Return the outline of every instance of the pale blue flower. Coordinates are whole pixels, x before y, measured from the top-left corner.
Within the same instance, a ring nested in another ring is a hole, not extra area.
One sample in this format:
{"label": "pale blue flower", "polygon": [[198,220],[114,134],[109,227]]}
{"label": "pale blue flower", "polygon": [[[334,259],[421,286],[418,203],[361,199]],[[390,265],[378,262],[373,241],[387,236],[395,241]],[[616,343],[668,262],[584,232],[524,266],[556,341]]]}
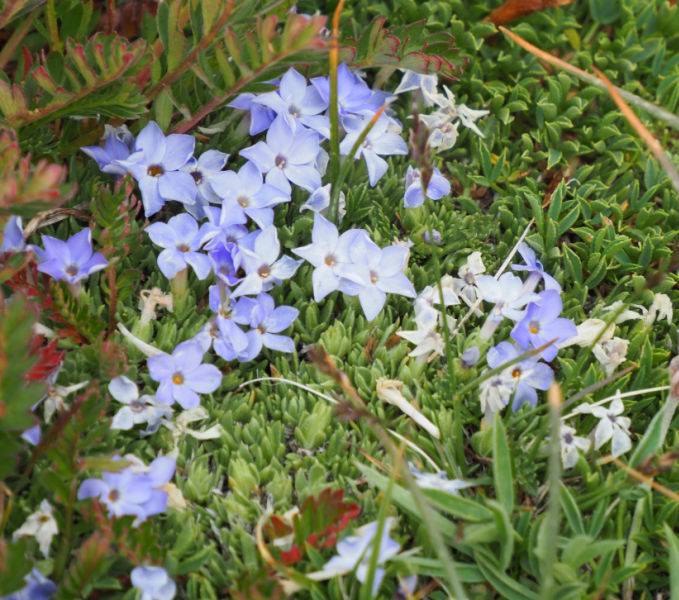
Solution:
{"label": "pale blue flower", "polygon": [[186,204],[185,209],[198,220],[206,217],[205,209],[209,203],[219,203],[220,199],[215,192],[213,188],[213,184],[215,176],[223,172],[222,170],[228,160],[229,155],[216,150],[207,150],[198,159],[192,158],[180,169],[190,174],[194,181],[196,186],[196,199],[194,204]]}
{"label": "pale blue flower", "polygon": [[249,306],[235,307],[233,318],[235,322],[245,325],[249,325],[254,336],[254,342],[256,350],[255,357],[263,347],[284,352],[294,352],[295,347],[293,340],[289,337],[278,334],[288,328],[297,317],[299,313],[298,309],[288,306],[274,306],[274,300],[269,294],[261,292],[255,300],[243,297],[241,301],[248,301]]}
{"label": "pale blue flower", "polygon": [[297,261],[285,255],[279,258],[280,250],[280,244],[278,240],[277,231],[273,225],[258,232],[256,236],[246,236],[239,245],[241,250],[243,266],[246,272],[246,276],[233,293],[234,297],[242,295],[256,295],[263,291],[267,291],[275,285],[279,285],[284,280],[292,277],[302,261]]}
{"label": "pale blue flower", "polygon": [[293,129],[282,117],[277,117],[267,131],[266,142],[260,141],[250,147],[244,149],[239,153],[247,159],[253,162],[262,173],[266,174],[266,182],[289,194],[291,190],[291,182],[311,192],[317,189],[321,184],[321,175],[313,164],[319,153],[318,135],[314,132],[300,127]]}
{"label": "pale blue flower", "polygon": [[119,161],[129,171],[138,182],[146,217],[156,214],[167,200],[173,200],[188,204],[194,204],[197,190],[193,177],[182,169],[190,159],[194,151],[195,139],[191,135],[171,134],[166,137],[154,121],[150,121],[139,134],[135,142],[134,151],[127,160]]}
{"label": "pale blue flower", "polygon": [[0,252],[16,253],[24,251],[26,247],[22,226],[22,217],[11,215],[5,226],[3,234],[2,244],[0,247]]}
{"label": "pale blue flower", "polygon": [[132,570],[131,575],[131,579],[133,586],[142,592],[141,600],[170,600],[174,598],[176,593],[176,585],[163,568],[156,566],[140,566]]}
{"label": "pale blue flower", "polygon": [[57,590],[56,585],[50,580],[41,574],[37,569],[33,568],[31,572],[24,578],[26,585],[25,587],[2,598],[2,600],[49,600]]}
{"label": "pale blue flower", "polygon": [[[339,235],[336,226],[321,215],[317,213],[314,218],[314,224],[312,232],[312,244],[293,249],[292,252],[305,259],[315,267],[312,276],[314,295],[314,300],[318,302],[335,290],[346,288],[346,284],[351,285],[351,280],[355,284],[363,285],[365,282],[360,275],[353,273],[349,267],[344,272],[344,279],[340,273],[341,267],[352,264],[348,252],[359,230],[350,230]],[[358,293],[358,289],[354,289],[354,294]],[[349,277],[350,283],[345,279]]]}
{"label": "pale blue flower", "polygon": [[226,106],[240,109],[249,112],[250,123],[249,132],[251,136],[257,135],[268,128],[276,116],[275,112],[267,107],[257,102],[258,95],[251,93],[245,93],[240,95]]}
{"label": "pale blue flower", "polygon": [[518,252],[525,261],[525,265],[513,264],[511,266],[514,271],[529,271],[529,276],[526,282],[526,287],[532,291],[541,278],[544,281],[545,289],[552,290],[561,291],[561,286],[552,276],[545,272],[542,263],[538,260],[535,252],[523,241],[518,247]]}
{"label": "pale blue flower", "polygon": [[218,368],[211,364],[202,364],[204,354],[200,345],[191,340],[177,345],[171,356],[165,353],[150,357],[147,362],[151,378],[160,383],[156,396],[159,401],[170,405],[177,401],[185,410],[196,408],[200,402],[199,394],[212,393],[221,385],[222,375]]}
{"label": "pale blue flower", "polygon": [[[425,195],[422,188],[421,171],[409,165],[407,170],[405,183],[404,206],[411,208],[419,207],[424,203]],[[444,196],[449,194],[451,189],[450,183],[441,173],[436,167],[434,169],[427,187],[426,196],[433,200],[438,200]]]}
{"label": "pale blue flower", "polygon": [[[388,170],[388,163],[379,155],[406,155],[408,151],[407,145],[400,135],[390,130],[390,121],[388,117],[382,115],[373,126],[367,136],[356,151],[354,158],[358,160],[361,156],[365,159],[368,172],[370,185],[375,186],[377,182]],[[364,128],[368,125],[370,119],[366,118],[356,124],[356,128],[347,133],[340,144],[340,152],[345,155],[350,152]]]}
{"label": "pale blue flower", "polygon": [[46,273],[55,279],[64,281],[70,284],[75,284],[88,277],[93,273],[105,268],[109,262],[98,252],[93,253],[91,239],[91,233],[90,229],[85,229],[72,236],[67,242],[45,235],[41,236],[45,250],[41,263],[37,267],[39,271]]}
{"label": "pale blue flower", "polygon": [[531,345],[536,348],[554,340],[553,344],[542,350],[541,357],[548,362],[555,358],[558,351],[557,344],[562,343],[578,334],[576,327],[571,320],[558,317],[563,307],[559,291],[554,290],[545,290],[539,294],[539,298],[534,302],[529,303],[524,317],[516,324],[511,333],[511,337],[519,343],[526,350]]}
{"label": "pale blue flower", "polygon": [[[330,559],[323,567],[323,571],[343,575],[355,570],[357,579],[362,582],[366,582],[368,567],[374,547],[374,539],[377,533],[378,523],[373,522],[364,526],[355,532],[359,535],[345,537],[337,543],[337,549],[338,555]],[[388,518],[383,529],[380,545],[377,564],[380,566],[400,552],[400,545],[389,537],[389,526],[392,520]],[[375,572],[372,594],[375,597],[385,573],[384,569],[378,567]]]}
{"label": "pale blue flower", "polygon": [[382,249],[377,245],[365,234],[354,237],[349,253],[351,264],[341,265],[338,269],[339,275],[351,281],[362,281],[358,293],[358,297],[367,321],[373,320],[381,310],[386,300],[386,293],[393,293],[415,298],[416,294],[414,287],[402,271],[406,267],[409,254],[409,250],[405,247],[394,245]]}
{"label": "pale blue flower", "polygon": [[129,430],[138,424],[147,423],[146,433],[153,433],[159,426],[161,419],[171,416],[172,410],[166,405],[157,403],[153,396],[147,395],[139,396],[139,391],[137,385],[125,376],[118,376],[110,382],[108,388],[113,398],[124,405],[115,415],[111,424],[111,429]]}
{"label": "pale blue flower", "polygon": [[134,146],[134,137],[124,125],[118,128],[114,128],[106,125],[107,135],[103,149],[99,146],[90,146],[81,148],[82,151],[96,161],[101,171],[107,173],[120,176],[124,176],[127,172],[127,168],[120,163],[129,158]]}
{"label": "pale blue flower", "polygon": [[328,101],[323,99],[315,87],[307,84],[306,78],[291,67],[283,76],[278,90],[258,95],[254,101],[270,108],[278,115],[287,121],[294,130],[299,123],[316,131],[326,138],[330,138],[328,117],[320,114],[328,107]]}
{"label": "pale blue flower", "polygon": [[247,161],[238,172],[230,171],[221,172],[214,177],[212,186],[215,192],[223,202],[219,221],[220,225],[246,222],[246,216],[253,220],[261,229],[273,224],[273,207],[281,203],[290,202],[290,193],[267,183],[263,183],[262,175],[255,163]]}
{"label": "pale blue flower", "polygon": [[[510,400],[512,393],[514,398],[512,408],[515,412],[524,402],[533,407],[537,405],[537,394],[536,389],[547,390],[554,378],[552,369],[547,365],[541,362],[535,357],[530,357],[505,369],[499,376],[505,384],[497,388],[504,387],[509,393],[501,399],[505,405]],[[491,369],[498,368],[516,358],[525,352],[509,342],[504,341],[487,351],[487,362]]]}
{"label": "pale blue flower", "polygon": [[167,223],[157,222],[147,227],[146,231],[153,242],[164,249],[158,257],[158,265],[161,271],[170,280],[190,265],[200,280],[205,279],[210,272],[211,266],[208,257],[199,251],[206,238],[206,228],[200,228],[195,220],[190,214],[182,213],[171,218]]}

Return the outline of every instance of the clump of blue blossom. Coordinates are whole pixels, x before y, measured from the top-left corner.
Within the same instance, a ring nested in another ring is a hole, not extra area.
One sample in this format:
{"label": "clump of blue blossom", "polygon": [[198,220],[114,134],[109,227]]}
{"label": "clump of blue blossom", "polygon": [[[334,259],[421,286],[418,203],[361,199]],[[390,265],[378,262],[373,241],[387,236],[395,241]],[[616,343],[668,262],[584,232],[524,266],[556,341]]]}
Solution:
{"label": "clump of blue blossom", "polygon": [[131,575],[131,579],[133,587],[141,591],[141,600],[170,600],[175,597],[176,591],[176,585],[162,567],[152,566],[140,566],[132,570]]}

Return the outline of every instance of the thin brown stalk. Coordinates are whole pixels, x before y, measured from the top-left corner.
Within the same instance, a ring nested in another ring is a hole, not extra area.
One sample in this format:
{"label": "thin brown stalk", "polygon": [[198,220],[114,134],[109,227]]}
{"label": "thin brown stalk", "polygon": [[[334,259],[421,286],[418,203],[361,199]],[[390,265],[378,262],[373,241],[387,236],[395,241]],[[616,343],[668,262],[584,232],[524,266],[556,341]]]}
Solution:
{"label": "thin brown stalk", "polygon": [[3,70],[9,60],[14,56],[14,52],[32,25],[34,17],[35,16],[31,15],[23,21],[13,32],[9,39],[8,39],[0,52],[0,70]]}
{"label": "thin brown stalk", "polygon": [[662,146],[644,125],[623,99],[618,90],[602,72],[592,65],[592,69],[599,78],[605,85],[608,92],[625,117],[647,145],[665,171],[675,190],[679,195],[679,173],[665,152]]}
{"label": "thin brown stalk", "polygon": [[612,462],[621,469],[625,471],[631,477],[644,484],[646,484],[667,497],[679,503],[679,494],[657,482],[654,479],[627,465],[618,459],[607,456],[599,460],[599,464],[604,464]]}
{"label": "thin brown stalk", "polygon": [[[569,63],[550,54],[531,44],[516,34],[501,26],[500,25],[499,30],[527,51],[544,61],[552,65],[570,72],[580,79],[602,90],[606,90],[605,84],[595,76],[574,66]],[[664,122],[672,128],[679,130],[679,117],[668,111],[632,93],[615,86],[616,91],[629,103],[643,110],[654,117]]]}

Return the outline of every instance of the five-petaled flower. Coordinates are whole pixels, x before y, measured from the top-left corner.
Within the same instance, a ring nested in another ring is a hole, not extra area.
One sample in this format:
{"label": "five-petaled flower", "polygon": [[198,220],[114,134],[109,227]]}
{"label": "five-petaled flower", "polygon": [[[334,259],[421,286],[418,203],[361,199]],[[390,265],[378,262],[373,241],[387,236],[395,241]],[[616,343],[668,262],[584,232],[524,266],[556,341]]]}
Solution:
{"label": "five-petaled flower", "polygon": [[109,262],[98,252],[93,253],[90,229],[85,229],[72,236],[67,242],[47,235],[42,236],[43,243],[45,250],[42,261],[38,266],[38,270],[47,274],[58,280],[62,280],[71,285],[77,284],[95,272],[105,268]]}

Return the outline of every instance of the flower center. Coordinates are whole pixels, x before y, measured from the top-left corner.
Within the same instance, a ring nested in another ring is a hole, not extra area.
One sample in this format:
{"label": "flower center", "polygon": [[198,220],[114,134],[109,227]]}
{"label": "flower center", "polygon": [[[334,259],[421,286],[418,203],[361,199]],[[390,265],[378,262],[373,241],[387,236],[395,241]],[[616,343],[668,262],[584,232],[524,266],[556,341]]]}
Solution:
{"label": "flower center", "polygon": [[264,328],[260,325],[257,329],[257,330],[260,334],[264,334],[265,332]]}
{"label": "flower center", "polygon": [[190,173],[195,182],[197,186],[198,185],[202,182],[203,177],[201,172],[199,171],[193,171]]}
{"label": "flower center", "polygon": [[519,367],[515,367],[512,371],[511,374],[513,378],[518,378],[520,377],[522,372],[520,368]]}
{"label": "flower center", "polygon": [[242,207],[245,208],[249,206],[249,198],[246,196],[239,196],[237,199],[238,204]]}
{"label": "flower center", "polygon": [[287,160],[285,156],[284,156],[280,154],[278,155],[277,155],[274,162],[276,167],[281,169],[285,168],[287,164]]}
{"label": "flower center", "polygon": [[540,330],[539,322],[535,321],[531,321],[529,324],[529,332],[532,334],[537,334]]}
{"label": "flower center", "polygon": [[262,265],[258,270],[258,274],[261,278],[265,279],[270,276],[271,272],[269,265]]}
{"label": "flower center", "polygon": [[568,445],[572,444],[574,439],[572,435],[573,434],[567,433],[563,436],[564,443]]}
{"label": "flower center", "polygon": [[331,254],[330,254],[325,257],[325,264],[329,266],[334,266],[336,263],[336,258]]}
{"label": "flower center", "polygon": [[154,177],[158,177],[164,174],[164,168],[160,165],[152,165],[148,167],[147,172],[148,175]]}
{"label": "flower center", "polygon": [[300,114],[300,109],[298,108],[294,105],[290,105],[288,111],[293,117],[298,118],[300,117],[301,113]]}
{"label": "flower center", "polygon": [[190,248],[187,244],[181,243],[176,246],[177,251],[178,250],[184,253],[189,251],[191,249]]}
{"label": "flower center", "polygon": [[77,265],[69,265],[65,270],[66,274],[67,274],[72,277],[77,275],[79,271],[79,269]]}
{"label": "flower center", "polygon": [[129,406],[132,411],[138,413],[142,412],[144,409],[144,403],[143,403],[138,399],[131,401]]}
{"label": "flower center", "polygon": [[172,377],[172,382],[177,385],[180,385],[184,383],[184,379],[183,375],[179,372],[175,372]]}
{"label": "flower center", "polygon": [[38,520],[40,521],[38,522],[44,523],[50,520],[50,517],[47,515],[41,515]]}
{"label": "flower center", "polygon": [[367,149],[371,149],[372,147],[372,145],[370,141],[366,139],[362,144],[363,148]]}
{"label": "flower center", "polygon": [[378,280],[378,276],[377,272],[371,270],[370,273],[370,281],[372,284],[376,284]]}
{"label": "flower center", "polygon": [[110,502],[115,502],[119,499],[120,495],[119,491],[114,489],[109,494],[108,498]]}

